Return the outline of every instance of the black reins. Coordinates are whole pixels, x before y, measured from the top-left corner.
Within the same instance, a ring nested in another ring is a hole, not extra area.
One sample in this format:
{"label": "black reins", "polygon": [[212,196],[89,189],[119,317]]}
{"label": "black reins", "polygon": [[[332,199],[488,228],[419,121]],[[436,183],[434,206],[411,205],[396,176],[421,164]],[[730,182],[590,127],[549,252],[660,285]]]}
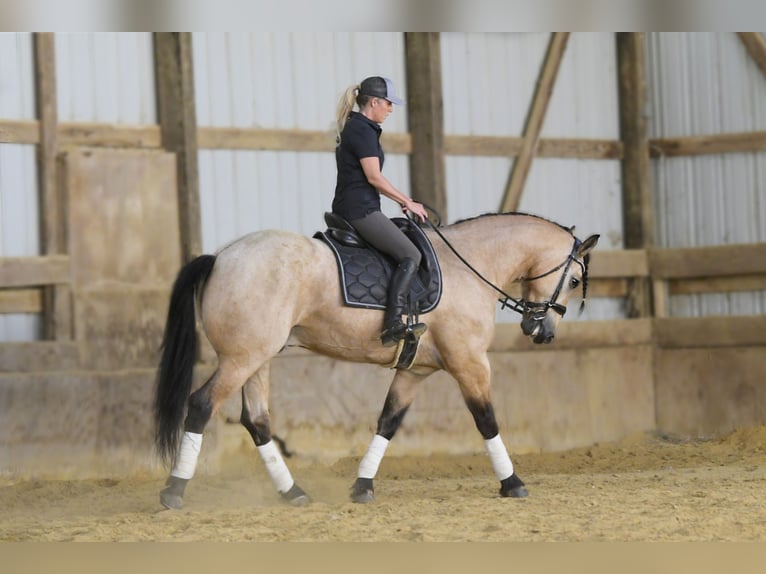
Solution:
{"label": "black reins", "polygon": [[[563,267],[564,268],[556,288],[550,299],[540,302],[528,301],[522,298],[513,297],[487,279],[464,258],[441,232],[430,220],[426,219],[425,223],[434,231],[460,261],[480,279],[494,290],[503,296],[497,300],[501,303],[501,309],[507,308],[522,315],[529,314],[533,319],[541,321],[550,308],[562,317],[566,314],[566,306],[556,302],[559,296],[569,269],[573,261],[580,265],[584,275],[586,272],[585,263],[576,257],[577,250],[581,243],[575,236],[572,250],[565,260],[553,268],[541,274],[531,277],[522,277],[520,281],[531,282],[549,276]],[[424,204],[427,209],[437,215],[437,221],[441,224],[441,216],[432,208]],[[417,224],[422,225],[416,218],[412,218]]]}

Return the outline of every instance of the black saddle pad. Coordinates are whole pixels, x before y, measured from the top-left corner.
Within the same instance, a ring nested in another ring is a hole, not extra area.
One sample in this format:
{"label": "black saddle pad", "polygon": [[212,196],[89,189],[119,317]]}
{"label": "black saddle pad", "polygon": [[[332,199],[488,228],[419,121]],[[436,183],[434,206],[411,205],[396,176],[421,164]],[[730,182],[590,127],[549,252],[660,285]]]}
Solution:
{"label": "black saddle pad", "polygon": [[[358,239],[349,241],[348,232],[329,228],[323,232],[317,232],[314,237],[327,243],[336,256],[344,301],[347,306],[372,309],[385,309],[389,282],[397,263],[388,256],[369,246],[359,246]],[[438,304],[442,291],[442,282],[441,273],[437,258],[430,241],[420,227],[405,218],[394,218],[393,220],[420,250],[423,256],[416,276],[412,283],[410,295],[411,314],[426,313],[434,309]],[[347,243],[357,243],[356,247]]]}

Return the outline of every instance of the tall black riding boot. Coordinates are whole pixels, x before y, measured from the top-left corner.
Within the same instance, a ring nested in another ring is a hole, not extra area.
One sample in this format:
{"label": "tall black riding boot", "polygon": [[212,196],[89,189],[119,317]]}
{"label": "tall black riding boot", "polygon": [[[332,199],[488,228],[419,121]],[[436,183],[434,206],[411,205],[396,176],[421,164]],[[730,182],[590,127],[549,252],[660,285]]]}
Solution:
{"label": "tall black riding boot", "polygon": [[408,329],[418,334],[422,334],[428,328],[422,322],[408,327],[403,323],[401,318],[405,311],[406,303],[411,284],[417,271],[417,266],[411,258],[404,258],[393,274],[389,285],[387,307],[385,311],[383,330],[381,334],[382,345],[387,347],[396,345],[405,335]]}

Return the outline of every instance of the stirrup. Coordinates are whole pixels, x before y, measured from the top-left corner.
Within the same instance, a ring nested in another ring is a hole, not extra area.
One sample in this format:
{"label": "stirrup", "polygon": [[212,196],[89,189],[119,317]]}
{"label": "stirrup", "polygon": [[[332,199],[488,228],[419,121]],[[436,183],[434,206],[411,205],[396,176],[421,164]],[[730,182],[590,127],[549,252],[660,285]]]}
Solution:
{"label": "stirrup", "polygon": [[428,329],[427,325],[424,323],[414,323],[406,327],[405,333],[412,333],[416,338],[420,338]]}
{"label": "stirrup", "polygon": [[417,339],[425,333],[427,329],[427,325],[423,323],[406,324],[401,322],[383,330],[380,336],[383,347],[389,347],[396,346],[399,342],[404,339],[407,334],[410,333]]}
{"label": "stirrup", "polygon": [[390,327],[384,328],[380,335],[381,342],[384,347],[389,347],[396,346],[405,336],[407,330],[407,326],[404,323],[400,322],[394,324]]}

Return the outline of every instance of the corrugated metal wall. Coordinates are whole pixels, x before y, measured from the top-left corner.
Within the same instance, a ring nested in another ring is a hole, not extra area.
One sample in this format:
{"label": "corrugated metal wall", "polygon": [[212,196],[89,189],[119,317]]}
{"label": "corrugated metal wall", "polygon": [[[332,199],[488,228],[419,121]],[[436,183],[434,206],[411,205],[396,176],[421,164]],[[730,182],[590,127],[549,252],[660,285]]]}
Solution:
{"label": "corrugated metal wall", "polygon": [[55,38],[58,107],[59,122],[90,122],[145,125],[157,123],[152,34],[148,33],[56,33]]}
{"label": "corrugated metal wall", "polygon": [[[40,247],[39,234],[39,212],[37,188],[36,153],[35,146],[5,143],[0,145],[0,256],[23,256],[38,255]],[[27,120],[35,118],[35,110],[32,36],[28,33],[1,33],[0,38],[0,118]],[[41,323],[38,316],[31,314],[0,315],[0,341],[34,340],[39,337]]]}
{"label": "corrugated metal wall", "polygon": [[[548,33],[443,33],[441,37],[445,134],[520,137],[550,37]],[[579,237],[601,233],[599,248],[618,249],[622,247],[620,168],[618,160],[534,159],[519,207],[520,211],[538,214],[566,225],[576,225]],[[570,36],[542,130],[542,137],[619,139],[618,99],[616,77],[616,52],[614,35],[607,33],[575,33]],[[446,161],[449,221],[499,209],[512,164],[512,158],[448,157]],[[592,300],[581,319],[605,319],[623,316],[620,301],[608,299]],[[516,321],[514,314],[504,313],[498,320]]]}
{"label": "corrugated metal wall", "polygon": [[[399,33],[195,33],[193,37],[198,126],[220,126],[323,130],[332,130],[337,102],[346,87],[372,75],[388,76],[396,81],[402,94],[406,98],[403,34]],[[335,164],[333,153],[201,150],[199,158],[203,249],[212,251],[251,231],[275,227],[310,235],[324,226],[322,213],[330,209],[335,185]],[[384,173],[404,193],[409,193],[409,169],[407,156],[387,154]],[[385,132],[406,132],[406,113],[397,109],[383,126]],[[384,199],[384,210],[391,215],[397,213],[394,204]]]}
{"label": "corrugated metal wall", "polygon": [[[653,33],[647,35],[647,79],[650,101],[648,126],[650,137],[672,137],[766,130],[766,80],[734,33]],[[766,238],[766,152],[655,159],[652,163],[652,182],[655,205],[655,227],[658,245],[668,247],[684,247],[763,242]],[[686,316],[763,314],[766,309],[766,297],[762,292],[671,296],[669,311],[671,315]]]}

